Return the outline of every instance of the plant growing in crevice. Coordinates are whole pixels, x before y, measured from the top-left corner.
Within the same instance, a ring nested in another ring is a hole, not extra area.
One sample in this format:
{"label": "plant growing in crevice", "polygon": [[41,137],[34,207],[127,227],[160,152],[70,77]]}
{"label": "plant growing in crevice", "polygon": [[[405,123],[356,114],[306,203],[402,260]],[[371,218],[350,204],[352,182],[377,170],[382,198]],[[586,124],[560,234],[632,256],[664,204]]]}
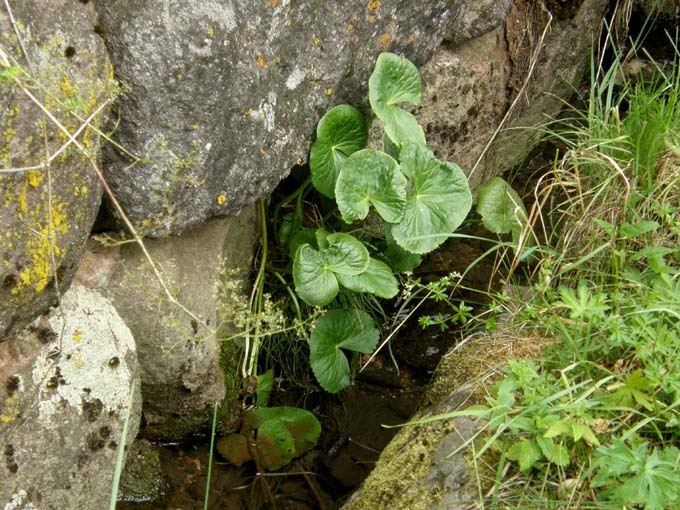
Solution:
{"label": "plant growing in crevice", "polygon": [[[295,231],[291,237],[293,261],[292,270],[296,294],[310,307],[324,307],[333,303],[340,292],[367,293],[382,298],[393,298],[399,293],[399,284],[393,272],[411,270],[420,263],[420,256],[440,246],[463,221],[471,208],[472,200],[466,177],[457,165],[437,159],[427,147],[424,132],[413,115],[400,107],[402,103],[419,104],[421,93],[420,76],[415,66],[406,59],[390,53],[383,53],[378,56],[374,70],[369,80],[369,104],[384,128],[384,151],[365,148],[368,140],[368,125],[360,111],[348,105],[337,106],[325,114],[317,126],[317,139],[312,147],[310,157],[311,183],[322,195],[335,200],[343,225],[366,220],[369,214],[383,225],[385,251],[373,254],[362,240],[346,232],[328,232],[322,228]],[[372,318],[361,310],[332,308],[316,320],[310,338],[310,360],[315,376],[326,391],[337,392],[349,383],[350,368],[342,348],[365,353],[371,352],[377,345],[379,334]]]}

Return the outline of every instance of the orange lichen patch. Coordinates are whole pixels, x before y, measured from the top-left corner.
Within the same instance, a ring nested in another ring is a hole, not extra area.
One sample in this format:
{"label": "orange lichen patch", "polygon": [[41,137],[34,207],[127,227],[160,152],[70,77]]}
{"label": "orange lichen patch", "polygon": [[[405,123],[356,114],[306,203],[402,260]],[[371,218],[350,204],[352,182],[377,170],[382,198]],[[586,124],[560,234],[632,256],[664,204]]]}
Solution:
{"label": "orange lichen patch", "polygon": [[374,15],[370,15],[372,16],[369,16],[368,20],[370,24],[374,24],[376,20],[375,16]]}
{"label": "orange lichen patch", "polygon": [[223,205],[226,201],[226,195],[224,194],[222,194],[217,197],[216,201],[218,205]]}
{"label": "orange lichen patch", "polygon": [[327,88],[326,90],[326,94],[327,96],[331,96],[333,91],[333,89],[331,88]]}
{"label": "orange lichen patch", "polygon": [[369,0],[368,3],[368,11],[371,12],[377,11],[380,7],[380,1],[378,0]]}
{"label": "orange lichen patch", "polygon": [[266,151],[262,148],[259,149],[259,154],[263,156],[266,155]]}
{"label": "orange lichen patch", "polygon": [[416,38],[415,33],[414,35],[413,33],[408,36],[408,41],[409,43],[413,43],[414,42]]}
{"label": "orange lichen patch", "polygon": [[353,31],[354,28],[352,24],[348,24],[346,27],[346,30],[350,32]]}
{"label": "orange lichen patch", "polygon": [[277,7],[280,3],[281,0],[273,0],[266,2],[265,5],[266,8],[273,8]]}
{"label": "orange lichen patch", "polygon": [[379,39],[379,45],[386,51],[389,47],[391,39],[391,35],[388,33],[384,33]]}
{"label": "orange lichen patch", "polygon": [[256,51],[257,60],[256,65],[259,69],[264,69],[268,67],[266,62],[262,53],[258,51]]}

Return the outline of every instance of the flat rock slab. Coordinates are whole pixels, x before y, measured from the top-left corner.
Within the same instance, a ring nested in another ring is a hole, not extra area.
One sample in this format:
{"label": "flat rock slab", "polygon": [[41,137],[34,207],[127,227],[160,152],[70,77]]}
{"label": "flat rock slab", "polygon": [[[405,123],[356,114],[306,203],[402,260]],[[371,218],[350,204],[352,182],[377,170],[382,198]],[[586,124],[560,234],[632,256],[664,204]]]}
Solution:
{"label": "flat rock slab", "polygon": [[[111,490],[118,446],[121,440],[124,423],[129,412],[128,443],[137,435],[141,414],[141,396],[134,339],[108,300],[97,293],[75,284],[63,297],[61,307],[41,318],[18,336],[0,345],[0,446],[3,456],[0,466],[0,505],[24,505],[9,508],[32,508],[50,510],[107,508]],[[132,391],[132,406],[127,405]]]}

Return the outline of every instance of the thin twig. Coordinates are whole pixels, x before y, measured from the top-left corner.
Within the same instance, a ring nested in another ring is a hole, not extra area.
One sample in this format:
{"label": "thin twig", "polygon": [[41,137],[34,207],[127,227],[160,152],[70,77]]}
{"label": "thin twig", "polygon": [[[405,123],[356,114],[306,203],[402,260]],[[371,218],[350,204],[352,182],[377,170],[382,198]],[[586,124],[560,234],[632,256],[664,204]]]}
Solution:
{"label": "thin twig", "polygon": [[157,266],[147,249],[142,239],[129,219],[112,191],[98,166],[86,149],[40,101],[18,80],[16,81],[21,90],[28,96],[59,130],[63,132],[82,153],[97,176],[112,204],[139,246],[150,265],[155,276],[162,288],[169,302],[178,308],[188,316],[198,322],[202,322],[200,318],[177,300],[163,279]]}

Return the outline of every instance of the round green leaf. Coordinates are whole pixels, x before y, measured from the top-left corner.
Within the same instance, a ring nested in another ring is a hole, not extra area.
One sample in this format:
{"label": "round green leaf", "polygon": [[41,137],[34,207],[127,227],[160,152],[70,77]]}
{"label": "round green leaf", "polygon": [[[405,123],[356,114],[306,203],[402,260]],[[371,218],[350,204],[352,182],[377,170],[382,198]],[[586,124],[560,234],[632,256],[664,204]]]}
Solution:
{"label": "round green leaf", "polygon": [[452,163],[438,161],[426,147],[413,143],[404,144],[401,154],[401,169],[412,181],[413,193],[408,196],[403,220],[392,226],[392,234],[397,243],[407,251],[417,254],[427,253],[435,249],[447,239],[449,234],[459,227],[467,215],[472,205],[472,199],[466,176],[458,166]]}
{"label": "round green leaf", "polygon": [[392,298],[399,292],[399,285],[390,267],[386,264],[371,257],[368,267],[364,272],[354,276],[337,275],[339,284],[355,292],[364,293],[371,293],[383,298]]}
{"label": "round green leaf", "polygon": [[414,116],[395,105],[403,103],[419,104],[421,96],[421,79],[416,66],[407,59],[391,53],[381,53],[378,57],[374,70],[369,80],[369,101],[373,110],[384,125],[385,131],[389,137],[396,145],[400,146],[404,143],[410,141],[424,145],[426,144],[424,133]]}
{"label": "round green leaf", "polygon": [[387,222],[396,223],[402,218],[405,206],[406,190],[406,180],[400,171],[398,163],[391,157],[386,154],[366,149],[356,152],[348,158],[337,179],[335,192],[339,210],[344,221],[350,223],[355,220],[363,220],[367,215],[371,204],[375,207],[379,215]]}
{"label": "round green leaf", "polygon": [[327,112],[320,121],[317,127],[317,138],[312,146],[310,154],[310,168],[312,176],[312,181],[316,189],[329,198],[334,198],[335,182],[346,158],[366,145],[368,134],[368,129],[363,116],[357,109],[347,105],[340,105]]}
{"label": "round green leaf", "polygon": [[329,247],[321,252],[327,268],[336,273],[346,275],[356,275],[365,271],[368,266],[370,257],[367,249],[361,241],[348,234],[340,233],[329,234],[326,238]]}
{"label": "round green leaf", "polygon": [[290,463],[295,456],[295,444],[293,436],[283,423],[277,420],[267,420],[258,429],[256,440],[256,444],[262,467],[266,470],[270,471],[274,471],[279,469]]}
{"label": "round green leaf", "polygon": [[296,292],[309,306],[324,306],[332,301],[337,294],[339,289],[337,279],[322,253],[315,250],[308,244],[303,244],[296,252],[293,264],[293,276]]}
{"label": "round green leaf", "polygon": [[527,216],[523,202],[519,196],[505,180],[499,177],[494,177],[482,186],[479,192],[477,202],[477,211],[480,215],[486,229],[497,234],[504,234],[522,228]]}
{"label": "round green leaf", "polygon": [[348,361],[341,348],[367,353],[371,352],[376,347],[379,337],[379,332],[375,326],[373,319],[365,312],[360,310],[330,310],[317,319],[309,339],[310,347],[310,363],[315,376],[324,389],[334,394],[349,384],[349,376],[350,370]]}
{"label": "round green leaf", "polygon": [[313,447],[320,436],[321,430],[321,425],[315,416],[310,412],[306,410],[294,407],[282,406],[278,407],[257,407],[247,412],[244,418],[243,422],[245,426],[254,430],[258,429],[266,422],[272,420],[278,421],[284,425],[293,436],[295,444],[295,456],[299,456]]}

